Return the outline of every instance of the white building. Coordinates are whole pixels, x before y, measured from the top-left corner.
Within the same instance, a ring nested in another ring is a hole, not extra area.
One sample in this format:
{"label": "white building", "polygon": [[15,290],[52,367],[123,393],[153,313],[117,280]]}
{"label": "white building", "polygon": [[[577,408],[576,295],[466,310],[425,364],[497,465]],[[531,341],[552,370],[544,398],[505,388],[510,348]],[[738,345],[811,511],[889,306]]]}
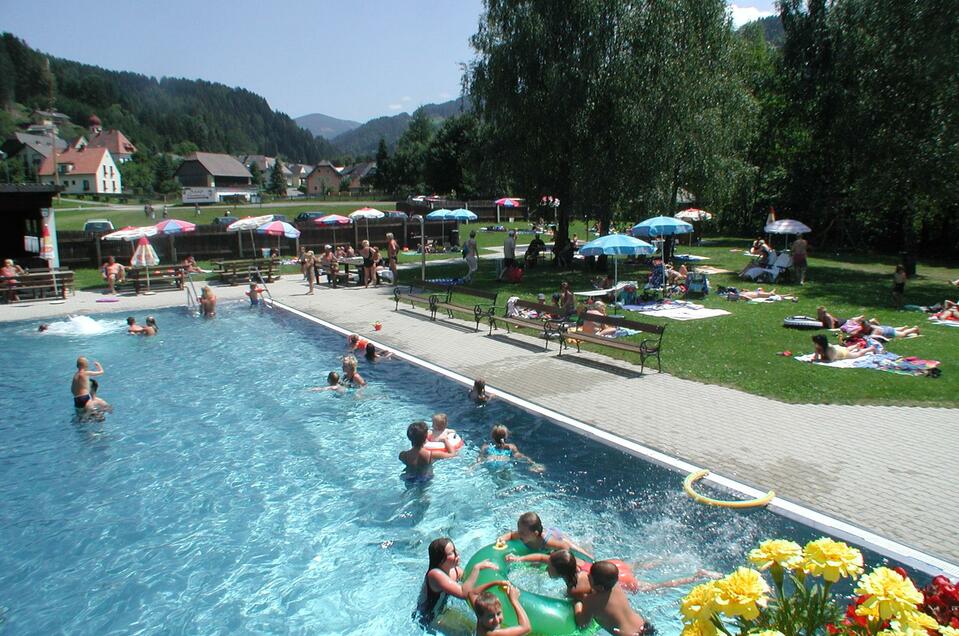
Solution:
{"label": "white building", "polygon": [[[86,147],[82,149],[70,149],[57,155],[56,164],[59,182],[64,188],[63,192],[71,194],[122,194],[122,182],[120,173],[109,150],[105,148],[94,148]],[[46,157],[40,168],[40,178],[42,183],[55,183],[52,157]]]}

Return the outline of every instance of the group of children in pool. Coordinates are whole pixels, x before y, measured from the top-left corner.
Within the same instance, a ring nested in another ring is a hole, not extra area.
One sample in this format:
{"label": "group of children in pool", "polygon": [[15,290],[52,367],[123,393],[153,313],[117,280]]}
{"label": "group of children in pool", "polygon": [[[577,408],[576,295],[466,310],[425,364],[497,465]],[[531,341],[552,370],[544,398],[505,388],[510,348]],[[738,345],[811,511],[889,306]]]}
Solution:
{"label": "group of children in pool", "polygon": [[[573,552],[588,554],[556,529],[545,529],[539,516],[532,511],[519,516],[516,530],[502,535],[497,539],[497,546],[505,546],[510,540],[517,540],[536,553],[525,556],[506,555],[506,562],[546,563],[549,577],[562,579],[566,585],[576,623],[582,627],[594,620],[611,634],[647,636],[656,632],[653,626],[631,607],[620,580],[620,567],[615,561],[605,560],[591,563],[578,559]],[[477,586],[479,571],[499,568],[488,560],[476,564],[466,581],[459,583],[463,573],[458,552],[450,538],[439,538],[429,545],[429,566],[422,585],[414,616],[424,627],[436,623],[450,596],[467,600],[476,613],[476,634],[480,636],[523,636],[532,630],[530,620],[520,601],[521,592],[506,580],[497,580]],[[700,570],[694,576],[655,584],[634,581],[634,589],[644,591],[686,584],[702,578],[716,578],[716,573]],[[504,628],[501,601],[488,590],[498,586],[502,587],[517,617],[518,626]]]}

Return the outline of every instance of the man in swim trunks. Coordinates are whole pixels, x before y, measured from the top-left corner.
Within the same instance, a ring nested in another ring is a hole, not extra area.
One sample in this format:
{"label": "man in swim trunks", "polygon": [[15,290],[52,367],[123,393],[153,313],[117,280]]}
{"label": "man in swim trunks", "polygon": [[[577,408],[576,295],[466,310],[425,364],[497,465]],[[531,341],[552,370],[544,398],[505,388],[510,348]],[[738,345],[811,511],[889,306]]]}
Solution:
{"label": "man in swim trunks", "polygon": [[101,375],[105,372],[98,361],[94,361],[95,370],[89,370],[89,362],[85,357],[79,356],[76,363],[77,370],[73,377],[71,388],[74,399],[74,405],[79,415],[84,412],[86,405],[92,398],[90,390],[90,377]]}
{"label": "man in swim trunks", "polygon": [[138,335],[143,331],[144,327],[136,324],[136,320],[134,316],[129,316],[126,320],[128,327],[128,334],[133,335]]}
{"label": "man in swim trunks", "polygon": [[597,561],[590,569],[589,580],[593,592],[582,600],[575,603],[574,612],[577,625],[585,628],[593,618],[610,634],[619,634],[625,636],[650,636],[655,633],[655,628],[631,607],[625,594],[618,584],[619,571],[616,565],[609,561]]}
{"label": "man in swim trunks", "polygon": [[102,275],[108,284],[108,291],[111,295],[115,293],[115,284],[124,282],[125,278],[125,270],[123,266],[117,262],[113,256],[109,256],[106,263],[102,266]]}

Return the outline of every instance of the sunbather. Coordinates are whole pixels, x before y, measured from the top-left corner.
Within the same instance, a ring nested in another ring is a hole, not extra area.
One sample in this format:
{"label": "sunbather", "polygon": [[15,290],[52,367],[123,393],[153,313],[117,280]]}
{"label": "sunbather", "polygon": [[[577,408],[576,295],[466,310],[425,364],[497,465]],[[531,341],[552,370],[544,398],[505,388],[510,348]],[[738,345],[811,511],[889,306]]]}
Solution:
{"label": "sunbather", "polygon": [[666,267],[666,275],[668,284],[673,285],[677,285],[685,282],[688,271],[685,264],[681,264],[678,270],[673,268],[671,265]]}
{"label": "sunbather", "polygon": [[874,337],[880,337],[890,339],[897,337],[906,337],[914,334],[918,335],[920,331],[918,326],[906,327],[895,327],[886,325],[866,323],[861,323],[864,328],[865,335],[870,335]]}
{"label": "sunbather", "polygon": [[839,360],[852,359],[859,358],[869,354],[875,353],[875,347],[846,347],[829,344],[825,335],[818,334],[811,337],[816,350],[812,361],[832,362]]}
{"label": "sunbather", "polygon": [[959,303],[948,300],[943,300],[943,309],[930,317],[930,319],[955,321],[959,321]]}
{"label": "sunbather", "polygon": [[847,321],[847,319],[838,318],[829,313],[824,306],[819,306],[817,309],[817,319],[822,323],[824,328],[829,329],[837,329],[843,326]]}
{"label": "sunbather", "polygon": [[[614,337],[617,332],[617,327],[613,326],[604,326],[602,320],[607,315],[605,302],[599,301],[595,301],[590,309],[586,312],[584,321],[581,328],[582,333],[608,337]],[[595,316],[600,320],[596,321],[587,319],[591,316]]]}
{"label": "sunbather", "polygon": [[737,292],[740,299],[753,300],[761,299],[782,300],[798,300],[797,296],[785,295],[781,295],[777,294],[775,289],[767,291],[760,287],[753,291],[746,290]]}

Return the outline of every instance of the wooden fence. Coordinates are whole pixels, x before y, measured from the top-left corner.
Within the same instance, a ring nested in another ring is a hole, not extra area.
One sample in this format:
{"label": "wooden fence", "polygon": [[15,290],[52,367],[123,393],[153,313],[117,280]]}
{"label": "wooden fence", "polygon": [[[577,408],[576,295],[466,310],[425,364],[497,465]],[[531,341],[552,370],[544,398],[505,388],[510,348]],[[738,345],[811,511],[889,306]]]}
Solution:
{"label": "wooden fence", "polygon": [[[400,245],[415,251],[419,242],[420,226],[418,222],[399,219],[383,219],[370,221],[361,220],[351,225],[335,226],[298,225],[301,232],[299,239],[288,239],[247,232],[227,232],[225,226],[211,225],[198,225],[196,231],[172,236],[154,236],[149,240],[163,263],[177,262],[188,254],[199,260],[244,258],[262,254],[263,249],[279,249],[281,256],[296,255],[299,245],[319,253],[325,244],[350,244],[358,247],[359,242],[367,238],[385,254],[386,233],[392,233]],[[61,267],[99,267],[106,258],[112,254],[120,263],[130,259],[136,244],[128,241],[101,240],[103,233],[88,233],[80,231],[58,231],[57,236]],[[458,224],[429,221],[425,223],[426,238],[441,242],[452,242]]]}

